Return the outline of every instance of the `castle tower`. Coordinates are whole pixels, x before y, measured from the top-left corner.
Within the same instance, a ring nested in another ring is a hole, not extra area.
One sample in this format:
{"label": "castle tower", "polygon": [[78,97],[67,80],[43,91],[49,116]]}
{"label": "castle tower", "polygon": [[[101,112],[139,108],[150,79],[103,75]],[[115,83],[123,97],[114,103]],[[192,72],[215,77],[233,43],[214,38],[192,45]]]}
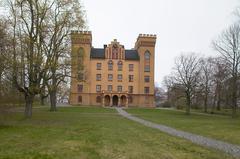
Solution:
{"label": "castle tower", "polygon": [[89,95],[90,89],[89,91],[90,83],[90,54],[92,46],[92,36],[91,32],[87,31],[72,31],[71,34],[71,68],[72,66],[71,73],[71,77],[70,100],[70,104],[79,104],[83,103],[85,104],[89,104]]}
{"label": "castle tower", "polygon": [[145,105],[153,106],[155,105],[154,98],[154,65],[155,53],[156,35],[148,34],[139,34],[139,35],[135,44],[135,48],[138,52],[140,58],[139,65],[139,93],[141,97],[139,99],[139,104],[142,105],[147,106]]}

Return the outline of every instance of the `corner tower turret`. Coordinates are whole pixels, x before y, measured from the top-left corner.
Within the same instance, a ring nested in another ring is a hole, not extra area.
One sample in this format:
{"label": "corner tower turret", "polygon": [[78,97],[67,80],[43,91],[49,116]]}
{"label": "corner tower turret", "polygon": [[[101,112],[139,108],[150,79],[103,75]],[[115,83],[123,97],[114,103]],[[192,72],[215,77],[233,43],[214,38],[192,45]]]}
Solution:
{"label": "corner tower turret", "polygon": [[86,94],[89,93],[89,78],[90,80],[89,74],[90,68],[89,70],[90,60],[90,54],[92,46],[92,33],[89,31],[72,31],[71,34],[71,68],[71,90],[70,99],[71,103],[69,104],[89,103],[89,95]]}
{"label": "corner tower turret", "polygon": [[139,35],[135,44],[135,48],[138,52],[140,58],[139,67],[139,83],[141,83],[139,86],[139,93],[144,97],[139,99],[145,101],[139,101],[139,103],[143,103],[150,106],[150,105],[154,106],[155,105],[154,100],[154,65],[155,53],[156,35],[148,34],[139,34]]}

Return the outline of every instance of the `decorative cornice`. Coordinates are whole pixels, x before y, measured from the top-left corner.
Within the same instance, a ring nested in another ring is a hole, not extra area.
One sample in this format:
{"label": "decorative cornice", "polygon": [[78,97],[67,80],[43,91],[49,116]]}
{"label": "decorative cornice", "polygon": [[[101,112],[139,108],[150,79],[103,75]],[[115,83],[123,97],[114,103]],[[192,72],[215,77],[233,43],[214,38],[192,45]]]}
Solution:
{"label": "decorative cornice", "polygon": [[72,37],[71,42],[72,40],[72,44],[91,44],[91,39],[80,38],[76,37],[77,38]]}

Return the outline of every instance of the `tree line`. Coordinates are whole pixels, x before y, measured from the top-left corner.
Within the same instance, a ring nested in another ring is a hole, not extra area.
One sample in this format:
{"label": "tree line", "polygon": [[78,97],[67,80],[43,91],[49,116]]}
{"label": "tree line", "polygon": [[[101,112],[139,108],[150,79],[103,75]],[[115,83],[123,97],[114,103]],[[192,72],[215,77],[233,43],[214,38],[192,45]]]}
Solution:
{"label": "tree line", "polygon": [[193,107],[197,107],[202,106],[206,113],[210,108],[210,112],[213,113],[215,109],[219,110],[223,107],[232,108],[232,117],[236,117],[237,113],[238,106],[240,105],[240,78],[239,74],[240,64],[240,18],[238,9],[235,14],[237,17],[237,21],[224,30],[217,38],[212,41],[212,46],[213,50],[217,52],[219,56],[213,57],[202,57],[195,53],[187,53],[181,55],[175,59],[175,65],[172,73],[164,78],[164,84],[167,89],[167,100],[170,105],[178,106],[185,105],[186,109],[186,114],[190,114],[190,109]]}
{"label": "tree line", "polygon": [[79,0],[8,0],[8,14],[1,18],[0,25],[0,90],[0,99],[11,98],[14,100],[14,96],[19,96],[25,104],[25,117],[32,117],[32,108],[34,100],[37,96],[43,100],[49,96],[50,98],[50,111],[56,111],[56,105],[57,91],[62,89],[61,83],[62,84],[67,81],[67,78],[70,77],[70,68],[71,64],[70,59],[70,51],[71,47],[70,40],[70,34],[72,29],[77,30],[85,29],[85,15]]}

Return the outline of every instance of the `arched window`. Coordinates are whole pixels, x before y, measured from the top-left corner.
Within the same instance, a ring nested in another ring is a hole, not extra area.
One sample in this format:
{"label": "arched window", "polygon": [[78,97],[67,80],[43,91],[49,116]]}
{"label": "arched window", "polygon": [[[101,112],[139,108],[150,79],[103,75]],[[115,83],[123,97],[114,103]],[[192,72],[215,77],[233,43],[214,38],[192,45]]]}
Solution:
{"label": "arched window", "polygon": [[84,72],[83,74],[84,67],[83,63],[84,57],[84,49],[82,48],[81,47],[77,53],[77,59],[76,57],[77,61],[77,79],[80,81],[84,80]]}
{"label": "arched window", "polygon": [[119,60],[118,65],[118,71],[122,71],[122,65],[123,65],[121,60],[120,62]]}
{"label": "arched window", "polygon": [[113,62],[110,60],[108,63],[108,70],[113,70]]}
{"label": "arched window", "polygon": [[146,51],[144,55],[144,71],[146,72],[150,72],[150,56],[151,56],[149,51]]}
{"label": "arched window", "polygon": [[77,64],[78,70],[83,70],[83,66],[84,54],[84,49],[82,48],[80,48],[77,54]]}
{"label": "arched window", "polygon": [[150,60],[150,52],[148,51],[146,51],[144,55],[145,59],[146,60]]}

